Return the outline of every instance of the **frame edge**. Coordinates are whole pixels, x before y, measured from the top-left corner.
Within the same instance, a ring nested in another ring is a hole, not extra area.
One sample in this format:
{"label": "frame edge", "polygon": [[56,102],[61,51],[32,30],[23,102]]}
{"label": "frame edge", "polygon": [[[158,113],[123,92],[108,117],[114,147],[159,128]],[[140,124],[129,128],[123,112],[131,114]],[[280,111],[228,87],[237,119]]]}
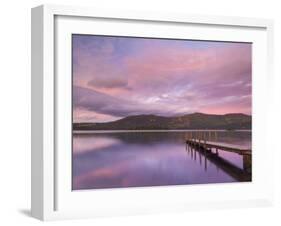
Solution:
{"label": "frame edge", "polygon": [[38,219],[43,220],[43,214],[44,210],[43,205],[43,185],[44,187],[43,178],[43,167],[44,163],[43,156],[43,66],[43,43],[44,39],[43,28],[43,6],[39,6],[35,8],[32,8],[31,13],[31,62],[32,62],[31,67],[31,215]]}

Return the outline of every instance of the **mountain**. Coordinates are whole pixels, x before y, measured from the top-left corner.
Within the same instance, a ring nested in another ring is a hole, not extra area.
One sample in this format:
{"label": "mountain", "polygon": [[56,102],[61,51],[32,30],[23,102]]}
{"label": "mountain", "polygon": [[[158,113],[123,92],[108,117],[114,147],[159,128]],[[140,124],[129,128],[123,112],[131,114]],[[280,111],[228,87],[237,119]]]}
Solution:
{"label": "mountain", "polygon": [[228,130],[247,129],[251,129],[251,116],[239,113],[236,113],[220,115],[197,113],[174,117],[166,117],[154,115],[141,115],[129,116],[122,119],[111,122],[99,123],[73,123],[73,129],[76,130],[161,130],[184,129],[223,129]]}

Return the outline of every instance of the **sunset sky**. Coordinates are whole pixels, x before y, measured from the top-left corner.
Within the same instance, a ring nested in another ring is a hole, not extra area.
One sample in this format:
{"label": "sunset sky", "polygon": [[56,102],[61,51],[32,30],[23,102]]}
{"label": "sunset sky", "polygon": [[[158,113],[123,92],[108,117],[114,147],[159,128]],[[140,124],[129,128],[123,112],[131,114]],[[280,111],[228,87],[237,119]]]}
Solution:
{"label": "sunset sky", "polygon": [[236,43],[201,41],[177,40],[122,37],[96,36],[89,35],[73,35],[73,122],[104,122],[116,120],[130,115],[153,114],[164,116],[174,116],[198,112],[214,114],[239,113],[251,114],[251,43]]}

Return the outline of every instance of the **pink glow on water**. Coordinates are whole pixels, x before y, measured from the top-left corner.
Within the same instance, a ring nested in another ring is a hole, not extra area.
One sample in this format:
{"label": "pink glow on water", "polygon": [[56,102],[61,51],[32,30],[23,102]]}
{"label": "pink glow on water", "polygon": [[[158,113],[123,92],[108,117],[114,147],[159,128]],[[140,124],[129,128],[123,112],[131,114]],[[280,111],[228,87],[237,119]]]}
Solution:
{"label": "pink glow on water", "polygon": [[[85,189],[114,188],[149,186],[172,185],[194,184],[211,183],[234,182],[238,180],[227,173],[224,168],[216,164],[208,158],[196,151],[191,151],[185,147],[184,140],[185,132],[139,133],[107,133],[78,134],[74,136],[73,169],[73,190]],[[225,142],[229,142],[235,144],[239,143],[246,146],[251,145],[251,134],[247,132],[231,132],[231,134],[224,132],[220,132],[219,139]],[[243,169],[242,157],[236,154],[219,151],[219,156],[223,158],[239,168]]]}

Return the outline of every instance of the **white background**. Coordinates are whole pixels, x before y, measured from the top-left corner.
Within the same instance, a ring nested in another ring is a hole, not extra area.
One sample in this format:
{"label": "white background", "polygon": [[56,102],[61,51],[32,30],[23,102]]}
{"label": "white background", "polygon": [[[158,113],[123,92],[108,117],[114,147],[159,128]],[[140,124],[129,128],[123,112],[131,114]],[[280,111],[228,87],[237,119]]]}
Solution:
{"label": "white background", "polygon": [[[0,193],[0,225],[35,225],[43,223],[30,217],[29,218],[30,198],[30,8],[43,3],[53,3],[49,1],[21,0],[10,0],[1,3],[0,21],[1,25],[0,46],[0,79],[0,102],[1,106],[0,115],[1,124],[0,137],[1,144],[0,171],[1,180]],[[281,147],[277,145],[281,132],[279,131],[281,111],[281,80],[280,76],[281,72],[279,65],[281,61],[280,47],[281,33],[281,17],[279,1],[267,0],[254,1],[246,0],[237,0],[233,1],[217,0],[208,1],[198,0],[194,1],[182,0],[157,1],[147,0],[106,0],[100,1],[90,0],[86,1],[62,0],[56,0],[55,4],[85,5],[102,8],[121,9],[146,10],[165,12],[216,15],[223,15],[270,18],[275,19],[275,89],[274,93],[276,109],[272,114],[269,126],[272,131],[272,146],[275,150],[275,173],[274,171],[276,202],[274,207],[246,209],[220,210],[165,214],[86,220],[51,222],[47,224],[56,225],[151,225],[186,225],[190,224],[201,225],[251,225],[255,224],[270,225],[281,225],[281,198],[280,194],[281,188],[281,157],[280,152]]]}

